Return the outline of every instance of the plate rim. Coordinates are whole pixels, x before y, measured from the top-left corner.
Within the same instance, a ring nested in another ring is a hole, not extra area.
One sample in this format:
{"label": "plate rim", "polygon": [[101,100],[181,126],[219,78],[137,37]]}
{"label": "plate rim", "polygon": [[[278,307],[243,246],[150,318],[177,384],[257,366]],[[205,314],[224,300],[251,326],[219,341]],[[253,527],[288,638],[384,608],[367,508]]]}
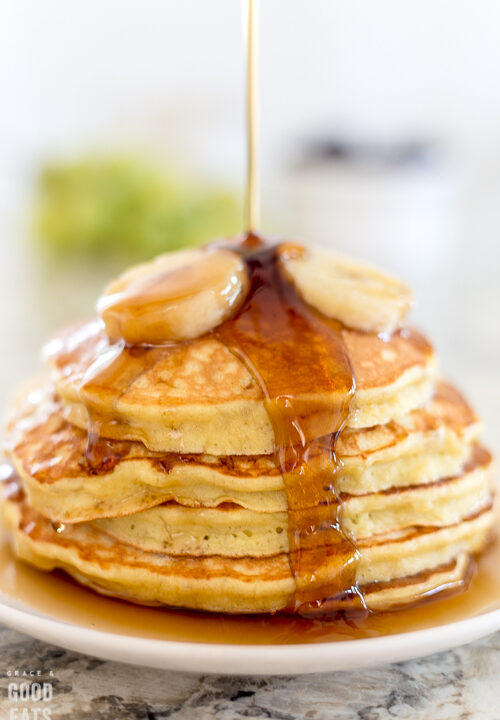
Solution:
{"label": "plate rim", "polygon": [[[468,618],[428,628],[383,636],[342,641],[296,644],[281,644],[258,645],[165,640],[108,632],[71,623],[46,614],[42,614],[0,591],[0,621],[12,628],[37,639],[77,652],[107,660],[157,669],[203,674],[238,675],[297,675],[324,672],[347,671],[409,660],[458,647],[500,630],[500,607]],[[5,600],[19,604],[14,606]]]}

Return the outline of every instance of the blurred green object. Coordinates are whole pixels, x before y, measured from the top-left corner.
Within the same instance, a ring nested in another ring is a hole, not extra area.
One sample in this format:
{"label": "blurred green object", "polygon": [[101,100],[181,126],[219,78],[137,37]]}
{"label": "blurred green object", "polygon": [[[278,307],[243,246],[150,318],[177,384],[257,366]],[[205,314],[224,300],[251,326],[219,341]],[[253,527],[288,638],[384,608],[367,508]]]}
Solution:
{"label": "blurred green object", "polygon": [[91,156],[76,162],[47,165],[40,174],[37,190],[36,219],[36,234],[42,248],[57,256],[85,256],[91,259],[119,257],[139,260],[149,258],[162,252],[200,244],[213,238],[233,234],[241,230],[241,209],[236,194],[205,186],[191,185],[173,180],[157,167],[143,159],[128,157]]}

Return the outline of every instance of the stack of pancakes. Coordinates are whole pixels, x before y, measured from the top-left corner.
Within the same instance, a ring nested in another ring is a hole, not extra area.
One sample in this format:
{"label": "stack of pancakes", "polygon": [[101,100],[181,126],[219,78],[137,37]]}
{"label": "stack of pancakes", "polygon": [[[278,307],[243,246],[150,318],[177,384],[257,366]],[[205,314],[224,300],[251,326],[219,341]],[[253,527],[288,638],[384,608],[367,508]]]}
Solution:
{"label": "stack of pancakes", "polygon": [[[97,406],[89,407],[82,389],[94,365],[114,352],[117,344],[109,339],[99,318],[61,331],[47,346],[46,353],[52,372],[52,382],[30,388],[16,403],[8,428],[7,449],[14,470],[5,479],[3,514],[17,556],[44,570],[59,568],[98,591],[138,602],[233,613],[273,612],[293,608],[297,582],[291,559],[290,511],[286,485],[276,454],[275,434],[261,386],[244,362],[213,334],[161,348],[120,347],[120,374],[104,376]],[[355,549],[355,585],[368,610],[386,610],[406,606],[447,589],[465,586],[473,556],[485,547],[493,522],[493,495],[490,476],[491,455],[478,443],[479,421],[461,394],[449,384],[436,378],[434,350],[418,332],[400,328],[389,337],[343,327],[340,332],[351,363],[356,387],[345,426],[337,439],[335,488],[342,532]]]}

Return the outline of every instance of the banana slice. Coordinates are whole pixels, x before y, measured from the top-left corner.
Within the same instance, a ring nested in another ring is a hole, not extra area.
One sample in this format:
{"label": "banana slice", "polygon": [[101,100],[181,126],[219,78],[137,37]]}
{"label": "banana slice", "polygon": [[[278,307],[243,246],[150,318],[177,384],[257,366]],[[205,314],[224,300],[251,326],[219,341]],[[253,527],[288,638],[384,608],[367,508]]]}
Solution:
{"label": "banana slice", "polygon": [[136,266],[127,271],[109,285],[97,303],[97,309],[103,319],[108,336],[113,340],[122,339],[131,344],[156,345],[172,341],[181,341],[198,337],[222,323],[240,307],[247,293],[249,283],[244,263],[237,254],[225,249],[207,249],[182,251],[162,255],[150,262]]}
{"label": "banana slice", "polygon": [[380,333],[390,333],[399,327],[412,304],[412,293],[404,283],[369,266],[360,264],[355,261],[296,245],[285,243],[280,247],[280,258],[284,275],[295,287],[305,301],[325,315],[338,320],[347,326],[364,331]]}

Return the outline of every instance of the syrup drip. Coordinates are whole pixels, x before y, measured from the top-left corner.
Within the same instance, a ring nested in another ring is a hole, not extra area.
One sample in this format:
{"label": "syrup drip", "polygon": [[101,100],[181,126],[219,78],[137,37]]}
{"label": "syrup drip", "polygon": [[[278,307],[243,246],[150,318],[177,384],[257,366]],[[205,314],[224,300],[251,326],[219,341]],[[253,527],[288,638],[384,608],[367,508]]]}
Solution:
{"label": "syrup drip", "polygon": [[130,346],[122,342],[117,342],[94,362],[89,368],[82,381],[79,391],[81,399],[87,409],[89,418],[86,457],[91,468],[98,472],[102,472],[104,468],[110,468],[121,459],[121,445],[106,441],[107,428],[115,423],[119,414],[119,402],[122,396],[138,377],[154,365],[162,352],[166,351],[168,347]]}
{"label": "syrup drip", "polygon": [[280,270],[278,246],[269,246],[254,234],[248,234],[235,250],[241,253],[246,263],[250,280],[250,290],[243,306],[237,315],[213,331],[215,335],[242,360],[262,389],[268,414],[274,429],[277,460],[284,480],[288,501],[290,564],[296,583],[295,596],[290,610],[303,614],[328,614],[347,607],[363,608],[362,598],[355,581],[357,548],[342,530],[341,517],[342,503],[334,485],[339,463],[335,450],[338,435],[348,419],[350,405],[355,389],[355,381],[350,361],[340,333],[340,324],[321,317],[303,303],[291,285],[285,281]]}

